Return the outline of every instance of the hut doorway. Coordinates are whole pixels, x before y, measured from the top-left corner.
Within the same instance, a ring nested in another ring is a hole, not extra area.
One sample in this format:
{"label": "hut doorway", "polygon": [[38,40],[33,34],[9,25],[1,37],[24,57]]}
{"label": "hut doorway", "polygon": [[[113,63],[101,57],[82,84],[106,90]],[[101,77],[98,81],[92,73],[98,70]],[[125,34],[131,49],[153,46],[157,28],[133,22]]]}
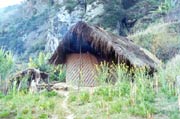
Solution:
{"label": "hut doorway", "polygon": [[97,58],[93,55],[89,53],[85,53],[79,54],[74,53],[72,54],[67,55],[66,66],[67,67],[66,72],[66,82],[70,84],[72,84],[78,86],[82,86],[91,87],[96,85],[95,77],[96,73],[95,63],[96,64],[98,64]]}

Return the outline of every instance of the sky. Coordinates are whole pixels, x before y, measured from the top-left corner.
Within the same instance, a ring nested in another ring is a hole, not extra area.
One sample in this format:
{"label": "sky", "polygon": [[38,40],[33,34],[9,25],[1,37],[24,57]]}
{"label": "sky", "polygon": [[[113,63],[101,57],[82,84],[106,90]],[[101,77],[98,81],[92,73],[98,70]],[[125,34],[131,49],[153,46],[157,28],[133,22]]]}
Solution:
{"label": "sky", "polygon": [[0,8],[2,8],[13,5],[21,3],[21,1],[24,1],[22,0],[0,0]]}

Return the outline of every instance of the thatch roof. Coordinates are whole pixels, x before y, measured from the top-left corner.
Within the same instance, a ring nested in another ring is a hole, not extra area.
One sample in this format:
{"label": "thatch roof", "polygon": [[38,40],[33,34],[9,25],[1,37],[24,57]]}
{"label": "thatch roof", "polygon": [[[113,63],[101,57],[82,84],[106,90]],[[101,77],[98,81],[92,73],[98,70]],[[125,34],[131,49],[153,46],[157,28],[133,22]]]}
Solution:
{"label": "thatch roof", "polygon": [[116,63],[119,62],[124,62],[128,64],[130,66],[147,66],[151,68],[152,69],[156,69],[158,65],[160,62],[153,54],[146,50],[140,47],[135,44],[130,40],[128,38],[124,37],[117,36],[107,32],[101,28],[96,26],[91,26],[84,22],[79,22],[71,28],[61,42],[60,42],[58,47],[50,59],[49,62],[56,65],[59,64],[64,64],[66,61],[66,55],[70,53],[74,53],[85,52],[89,52],[93,54],[98,57],[99,56],[103,57],[105,59],[113,61]]}

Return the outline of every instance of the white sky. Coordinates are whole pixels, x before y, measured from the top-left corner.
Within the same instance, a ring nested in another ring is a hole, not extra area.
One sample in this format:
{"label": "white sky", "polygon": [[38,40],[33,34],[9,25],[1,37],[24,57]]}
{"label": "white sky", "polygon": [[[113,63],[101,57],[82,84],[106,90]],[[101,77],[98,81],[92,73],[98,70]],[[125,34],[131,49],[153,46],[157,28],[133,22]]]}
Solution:
{"label": "white sky", "polygon": [[0,8],[1,8],[13,5],[21,3],[21,1],[24,1],[22,0],[0,0]]}

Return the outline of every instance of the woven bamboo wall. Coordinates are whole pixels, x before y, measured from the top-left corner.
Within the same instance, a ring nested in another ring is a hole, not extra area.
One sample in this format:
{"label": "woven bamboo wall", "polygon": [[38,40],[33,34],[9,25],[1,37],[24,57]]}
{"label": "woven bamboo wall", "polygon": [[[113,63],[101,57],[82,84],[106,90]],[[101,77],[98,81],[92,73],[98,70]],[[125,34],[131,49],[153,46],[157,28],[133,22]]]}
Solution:
{"label": "woven bamboo wall", "polygon": [[69,83],[70,83],[77,86],[79,85],[80,86],[85,86],[89,87],[94,86],[96,85],[95,76],[96,71],[95,66],[98,62],[95,56],[92,55],[88,53],[83,53],[85,54],[69,54],[67,57],[66,66],[67,64],[66,78],[66,82]]}

